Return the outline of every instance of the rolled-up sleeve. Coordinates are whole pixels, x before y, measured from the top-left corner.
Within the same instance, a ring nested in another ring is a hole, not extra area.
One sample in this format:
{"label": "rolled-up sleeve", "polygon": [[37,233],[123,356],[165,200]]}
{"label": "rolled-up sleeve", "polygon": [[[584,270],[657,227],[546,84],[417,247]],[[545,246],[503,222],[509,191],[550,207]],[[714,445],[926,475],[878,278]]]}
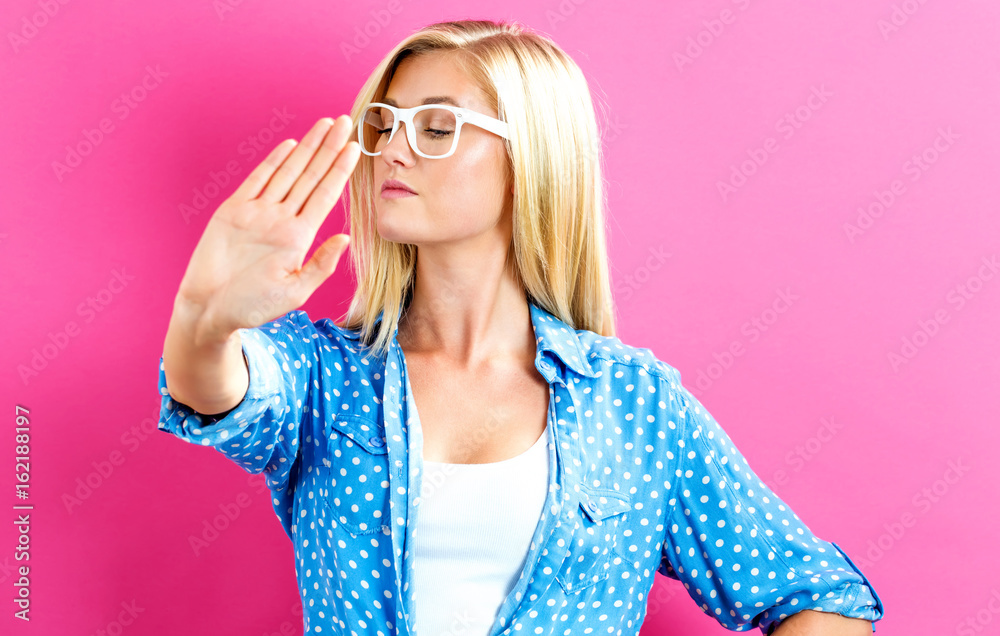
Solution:
{"label": "rolled-up sleeve", "polygon": [[243,353],[248,363],[249,379],[248,390],[239,404],[220,418],[198,413],[190,407],[173,399],[169,393],[161,355],[159,377],[161,404],[158,428],[190,443],[213,447],[251,474],[265,473],[268,487],[277,492],[284,491],[288,485],[290,473],[299,453],[301,429],[315,353],[307,357],[301,341],[311,342],[309,332],[315,330],[303,311],[289,313],[273,322],[254,329],[240,329]]}
{"label": "rolled-up sleeve", "polygon": [[667,457],[675,468],[670,488],[660,573],[682,582],[691,598],[722,625],[731,631],[746,631],[756,627],[770,635],[788,615],[807,609],[834,613],[875,622],[883,617],[882,603],[868,579],[837,544],[818,538],[782,499],[759,478],[719,424],[690,392],[680,385],[679,376],[667,388],[676,392],[676,410],[668,410],[664,426],[674,444]]}

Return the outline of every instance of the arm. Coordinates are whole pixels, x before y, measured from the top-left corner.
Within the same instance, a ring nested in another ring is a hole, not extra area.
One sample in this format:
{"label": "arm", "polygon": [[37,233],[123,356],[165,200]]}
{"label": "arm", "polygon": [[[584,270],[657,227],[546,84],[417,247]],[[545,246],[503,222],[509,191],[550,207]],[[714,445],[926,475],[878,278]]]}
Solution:
{"label": "arm", "polygon": [[[190,443],[214,448],[250,474],[264,473],[274,509],[288,536],[292,536],[295,481],[302,459],[302,445],[313,440],[315,402],[340,393],[326,387],[343,386],[343,376],[333,375],[329,366],[321,376],[319,335],[304,311],[294,311],[259,328],[241,329],[238,335],[248,365],[249,385],[244,396],[232,410],[216,416],[207,416],[195,411],[188,405],[173,398],[165,376],[163,357],[160,362],[159,385],[161,404],[158,429]],[[338,372],[341,367],[330,365]]]}
{"label": "arm", "polygon": [[164,344],[163,366],[170,396],[176,401],[187,405],[199,414],[220,414],[231,410],[243,400],[249,385],[249,368],[243,353],[240,333],[217,334],[208,330],[203,313],[179,294],[175,299],[173,310]]}
{"label": "arm", "polygon": [[333,272],[350,239],[345,233],[327,239],[307,262],[305,257],[324,219],[333,206],[355,166],[360,152],[358,143],[350,142],[351,119],[321,119],[296,148],[284,141],[273,150],[211,216],[191,256],[179,286],[164,347],[163,364],[171,396],[200,414],[218,414],[235,408],[251,388],[252,358],[241,361],[241,330],[255,328],[299,308]]}
{"label": "arm", "polygon": [[246,363],[240,363],[238,371],[247,377],[248,386],[242,396],[236,396],[236,405],[219,403],[217,408],[230,409],[223,414],[210,416],[177,399],[166,375],[166,356],[161,358],[159,381],[161,408],[158,428],[191,443],[215,448],[251,474],[265,472],[269,485],[277,491],[285,490],[293,467],[299,455],[303,423],[311,418],[312,404],[321,395],[320,376],[316,371],[319,353],[318,332],[304,311],[294,311],[259,328],[239,330],[238,335],[243,354],[236,352],[237,360],[245,356]]}
{"label": "arm", "polygon": [[839,614],[809,610],[803,610],[790,616],[780,623],[778,628],[773,632],[773,636],[872,636],[872,622],[862,619],[846,617]]}
{"label": "arm", "polygon": [[787,635],[796,636],[795,626],[818,620],[854,625],[882,619],[883,606],[870,582],[841,547],[818,536],[758,476],[724,430],[694,396],[681,385],[678,371],[660,387],[664,396],[663,430],[673,442],[673,451],[668,454],[667,473],[675,477],[670,481],[660,574],[680,580],[701,609],[729,630],[742,631],[752,626],[772,636],[778,625],[804,610],[814,610],[861,621],[847,623],[810,612],[789,623]]}

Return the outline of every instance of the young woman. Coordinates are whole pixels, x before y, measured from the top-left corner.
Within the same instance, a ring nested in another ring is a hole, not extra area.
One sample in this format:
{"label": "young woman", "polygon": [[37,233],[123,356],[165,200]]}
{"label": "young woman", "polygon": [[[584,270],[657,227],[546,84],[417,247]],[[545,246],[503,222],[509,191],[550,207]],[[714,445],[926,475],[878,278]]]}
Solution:
{"label": "young woman", "polygon": [[[678,580],[704,612],[730,630],[760,629],[766,634],[867,634],[884,609],[868,580],[836,544],[820,539],[758,478],[721,427],[684,387],[677,369],[616,338],[605,243],[604,194],[598,126],[588,87],[579,67],[553,42],[516,24],[468,21],[434,24],[408,37],[385,57],[362,88],[349,117],[320,120],[302,140],[280,143],[211,217],[181,282],[160,363],[161,429],[190,442],[214,447],[251,473],[265,473],[276,514],[293,543],[307,634],[638,634],[656,572]],[[312,320],[299,308],[332,273],[349,241],[358,286],[344,321]],[[316,232],[349,181],[350,235],[334,235],[303,265]]]}

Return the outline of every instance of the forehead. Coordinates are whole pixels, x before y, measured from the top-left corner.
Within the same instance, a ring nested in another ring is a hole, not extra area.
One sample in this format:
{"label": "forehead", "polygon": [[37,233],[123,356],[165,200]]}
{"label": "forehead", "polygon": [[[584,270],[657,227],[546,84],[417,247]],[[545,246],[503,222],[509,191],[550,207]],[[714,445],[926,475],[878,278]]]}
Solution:
{"label": "forehead", "polygon": [[440,103],[467,108],[484,113],[496,113],[496,109],[488,106],[478,86],[472,82],[450,52],[435,52],[407,58],[399,65],[388,87],[382,102],[403,108],[407,108],[429,103]]}

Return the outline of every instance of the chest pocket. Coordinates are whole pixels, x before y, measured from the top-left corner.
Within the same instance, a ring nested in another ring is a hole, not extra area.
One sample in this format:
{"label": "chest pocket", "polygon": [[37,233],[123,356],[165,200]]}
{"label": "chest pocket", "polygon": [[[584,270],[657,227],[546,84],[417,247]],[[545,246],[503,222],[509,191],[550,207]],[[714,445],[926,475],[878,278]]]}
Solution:
{"label": "chest pocket", "polygon": [[572,544],[569,548],[569,554],[556,578],[565,592],[575,594],[608,578],[616,563],[622,563],[622,559],[615,554],[619,533],[627,512],[632,508],[629,495],[618,491],[581,486],[581,499],[579,504],[578,527],[574,530]]}
{"label": "chest pocket", "polygon": [[389,467],[384,427],[374,420],[356,415],[337,414],[333,419],[328,419],[323,426],[328,451],[320,463],[320,476],[325,482],[324,505],[337,523],[353,535],[371,534],[389,531]]}

